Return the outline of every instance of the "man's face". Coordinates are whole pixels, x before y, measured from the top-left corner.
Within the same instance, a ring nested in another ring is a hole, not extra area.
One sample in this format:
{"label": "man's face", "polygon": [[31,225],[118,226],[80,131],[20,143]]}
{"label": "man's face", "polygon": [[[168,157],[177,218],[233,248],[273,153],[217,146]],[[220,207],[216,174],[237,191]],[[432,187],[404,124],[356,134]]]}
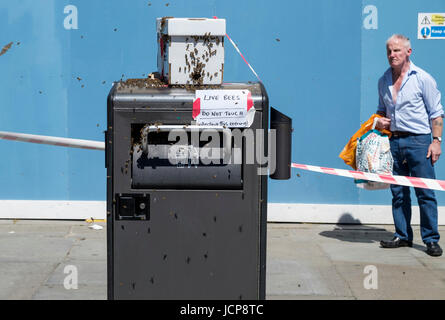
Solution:
{"label": "man's face", "polygon": [[387,53],[388,61],[391,67],[394,68],[399,68],[403,66],[408,60],[408,59],[411,54],[412,50],[411,48],[407,49],[407,48],[403,43],[402,41],[396,39],[391,41],[387,44]]}

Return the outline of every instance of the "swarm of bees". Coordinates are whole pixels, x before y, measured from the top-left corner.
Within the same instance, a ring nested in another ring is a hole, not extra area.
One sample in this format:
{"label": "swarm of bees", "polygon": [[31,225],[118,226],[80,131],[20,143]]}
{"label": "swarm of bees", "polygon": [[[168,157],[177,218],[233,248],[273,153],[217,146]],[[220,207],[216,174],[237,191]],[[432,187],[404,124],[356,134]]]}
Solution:
{"label": "swarm of bees", "polygon": [[[188,43],[189,39],[187,36],[185,40],[187,44],[185,48],[186,52],[185,56],[185,66],[178,67],[178,72],[189,73],[189,80],[187,81],[187,85],[202,86],[204,81],[205,75],[211,81],[218,76],[218,72],[212,73],[212,74],[205,69],[211,57],[216,56],[217,52],[217,49],[213,49],[215,42],[217,46],[221,43],[219,36],[211,36],[210,31],[202,36],[191,36],[193,43]],[[200,53],[196,46],[202,40],[202,45],[206,47],[205,51]]]}
{"label": "swarm of bees", "polygon": [[[145,88],[174,87],[184,88],[188,90],[194,90],[204,88],[219,88],[221,84],[215,85],[207,85],[204,87],[204,83],[209,80],[212,81],[220,75],[222,78],[224,64],[219,70],[208,70],[211,58],[217,56],[217,47],[221,45],[224,47],[224,36],[214,36],[209,32],[199,36],[191,36],[185,37],[185,44],[184,65],[175,64],[175,74],[183,74],[188,80],[184,79],[175,83],[170,79],[164,79],[160,77],[153,77],[152,74],[146,78],[138,79],[121,79],[117,89],[124,89],[132,87],[141,89]],[[160,34],[160,39],[161,51],[166,52],[172,41],[171,36],[164,34]],[[173,17],[162,17],[160,24],[160,29],[163,30],[166,26],[167,20]],[[170,74],[174,70],[169,70]]]}
{"label": "swarm of bees", "polygon": [[140,89],[143,88],[155,88],[164,87],[168,85],[160,79],[155,77],[153,74],[149,74],[147,78],[133,79],[128,79],[125,81],[120,80],[118,89],[122,89],[127,88],[136,87]]}

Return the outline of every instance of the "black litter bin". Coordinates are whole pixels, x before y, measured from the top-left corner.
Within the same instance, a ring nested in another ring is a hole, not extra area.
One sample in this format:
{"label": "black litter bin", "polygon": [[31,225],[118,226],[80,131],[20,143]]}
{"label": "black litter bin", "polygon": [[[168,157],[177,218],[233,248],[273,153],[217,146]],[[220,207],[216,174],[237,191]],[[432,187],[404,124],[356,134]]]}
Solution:
{"label": "black litter bin", "polygon": [[[192,111],[195,92],[192,88],[153,87],[129,85],[120,82],[114,84],[108,97],[108,127],[106,133],[107,200],[108,288],[108,299],[265,299],[265,291],[267,199],[267,175],[260,175],[258,170],[265,166],[263,156],[267,155],[268,99],[265,89],[261,83],[235,83],[221,85],[220,90],[249,90],[255,107],[255,116],[250,130],[267,129],[259,132],[261,139],[236,138],[224,139],[224,135],[235,130],[227,127],[217,131],[220,136],[222,155],[219,160],[208,164],[198,158],[190,158],[190,150],[197,146],[192,137],[197,129],[193,124]],[[174,163],[165,157],[177,141],[169,141],[169,134],[179,128],[183,127],[190,146],[184,145],[178,148],[189,155]],[[246,152],[252,144],[261,149],[259,162],[249,163]],[[233,161],[235,156],[223,150],[238,150],[238,161]],[[235,129],[243,134],[246,129]],[[197,144],[202,147],[202,141]]]}

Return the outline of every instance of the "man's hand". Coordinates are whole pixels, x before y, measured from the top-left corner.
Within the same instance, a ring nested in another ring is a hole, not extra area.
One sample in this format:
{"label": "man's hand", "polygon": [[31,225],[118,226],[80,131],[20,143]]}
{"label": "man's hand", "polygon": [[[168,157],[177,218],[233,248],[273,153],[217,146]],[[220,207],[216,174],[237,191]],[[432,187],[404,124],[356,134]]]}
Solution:
{"label": "man's hand", "polygon": [[391,120],[389,118],[381,117],[380,119],[379,117],[376,123],[376,129],[380,130],[385,129],[390,130],[390,126]]}
{"label": "man's hand", "polygon": [[428,149],[427,158],[429,158],[431,157],[432,164],[434,165],[437,161],[439,158],[441,154],[441,146],[439,141],[435,140],[433,140]]}

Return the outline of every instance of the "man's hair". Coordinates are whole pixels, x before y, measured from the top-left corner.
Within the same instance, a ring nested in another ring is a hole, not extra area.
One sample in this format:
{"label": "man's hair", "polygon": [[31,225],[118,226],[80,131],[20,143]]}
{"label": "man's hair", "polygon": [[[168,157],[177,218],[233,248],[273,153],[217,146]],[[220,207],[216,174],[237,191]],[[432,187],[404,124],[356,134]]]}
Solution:
{"label": "man's hair", "polygon": [[411,44],[409,38],[401,34],[393,34],[386,42],[386,46],[392,41],[397,40],[402,42],[402,44],[407,48],[405,49],[409,49],[411,48]]}

